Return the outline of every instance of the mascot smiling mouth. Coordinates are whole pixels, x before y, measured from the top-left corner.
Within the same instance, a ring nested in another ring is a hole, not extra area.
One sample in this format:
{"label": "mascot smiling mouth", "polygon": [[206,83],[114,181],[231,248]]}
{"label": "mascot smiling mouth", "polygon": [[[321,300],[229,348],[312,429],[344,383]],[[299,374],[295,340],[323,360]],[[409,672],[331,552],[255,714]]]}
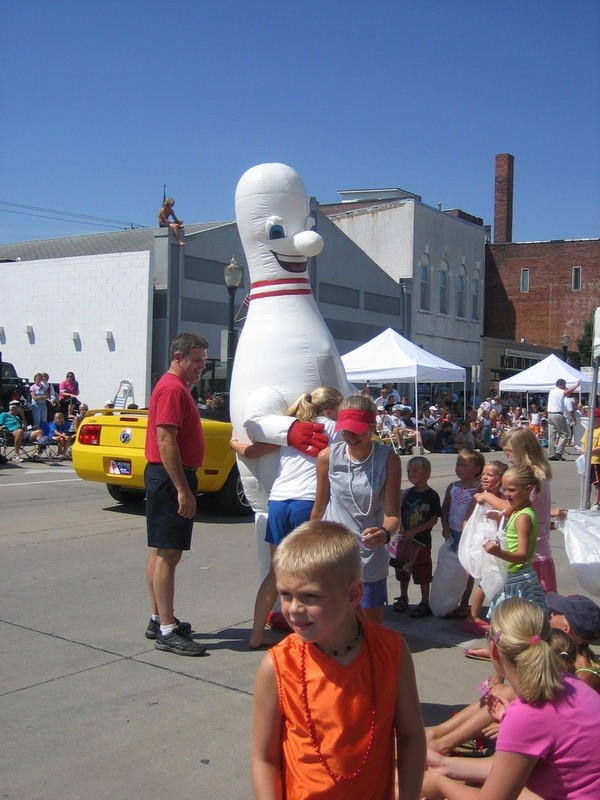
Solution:
{"label": "mascot smiling mouth", "polygon": [[297,273],[305,272],[307,268],[307,259],[302,256],[283,256],[271,250],[272,255],[274,256],[281,268],[288,272]]}

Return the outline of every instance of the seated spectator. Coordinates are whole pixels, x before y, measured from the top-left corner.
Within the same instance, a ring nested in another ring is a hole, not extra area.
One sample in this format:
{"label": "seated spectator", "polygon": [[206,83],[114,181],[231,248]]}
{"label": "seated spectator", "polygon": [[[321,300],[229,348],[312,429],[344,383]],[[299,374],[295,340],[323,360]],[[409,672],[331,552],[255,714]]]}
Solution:
{"label": "seated spectator", "polygon": [[54,419],[51,423],[42,423],[42,431],[43,435],[39,437],[36,452],[37,456],[41,455],[44,445],[55,443],[58,449],[58,458],[64,458],[72,439],[71,424],[66,422],[62,412],[56,412]]}
{"label": "seated spectator", "polygon": [[391,416],[390,414],[391,430],[392,434],[398,443],[402,438],[402,429],[403,427],[401,417],[401,408],[399,404],[397,404],[392,407]]}
{"label": "seated spectator", "polygon": [[86,415],[89,409],[88,405],[84,403],[81,403],[78,410],[73,419],[73,431],[76,432],[81,422]]}
{"label": "seated spectator", "polygon": [[478,417],[471,421],[470,430],[473,436],[476,450],[480,450],[482,452],[490,452],[491,450],[490,446],[484,442],[483,438],[484,432],[481,418]]}
{"label": "seated spectator", "polygon": [[228,422],[230,419],[228,401],[225,395],[218,395],[211,398],[208,402],[208,408],[201,413],[204,419],[213,419],[219,421],[224,421]]}
{"label": "seated spectator", "polygon": [[440,429],[437,433],[433,442],[433,452],[451,454],[456,452],[453,437],[453,426],[451,421],[445,421],[442,424]]}
{"label": "seated spectator", "polygon": [[72,417],[81,403],[78,399],[79,391],[79,385],[76,380],[73,372],[68,372],[65,379],[59,385],[59,402],[63,413],[66,418]]}
{"label": "seated spectator", "polygon": [[404,444],[407,445],[416,445],[417,441],[417,427],[415,422],[411,416],[411,409],[409,406],[401,407],[400,415]]}
{"label": "seated spectator", "polygon": [[411,415],[412,413],[412,406],[409,404],[407,396],[402,396],[402,397],[399,404],[401,408],[401,410],[408,409]]}
{"label": "seated spectator", "polygon": [[561,672],[561,665],[552,646],[549,626],[540,607],[521,598],[512,597],[496,606],[491,620],[490,635],[490,653],[495,670],[505,676],[518,697],[511,702],[490,692],[486,697],[486,703],[493,717],[500,722],[494,756],[482,759],[463,759],[428,751],[429,769],[424,778],[421,795],[432,799],[462,800],[466,798],[537,798],[573,800],[600,796],[600,760],[596,740],[600,700],[593,690],[568,672]]}
{"label": "seated spectator", "polygon": [[376,428],[380,435],[390,435],[393,428],[393,422],[391,416],[386,411],[385,405],[379,401],[377,404]]}
{"label": "seated spectator", "polygon": [[492,401],[490,410],[495,410],[499,415],[503,410],[503,406],[501,398],[499,395],[496,395]]}
{"label": "seated spectator", "polygon": [[398,404],[402,402],[400,396],[398,392],[391,383],[384,384],[384,386],[388,391],[390,399],[394,404]]}
{"label": "seated spectator", "polygon": [[385,386],[381,390],[380,396],[376,400],[376,406],[379,407],[380,405],[384,406],[385,412],[389,414],[395,403],[394,396],[390,394],[389,390]]}
{"label": "seated spectator", "polygon": [[21,454],[21,445],[28,442],[36,442],[42,435],[42,431],[39,429],[29,431],[24,429],[26,422],[24,414],[19,401],[13,399],[9,404],[9,411],[0,413],[0,427],[5,427],[12,436],[15,454],[11,460],[15,462],[22,462],[26,459]]}
{"label": "seated spectator", "polygon": [[422,410],[421,415],[418,422],[419,427],[426,430],[430,429],[434,427],[436,421],[436,417],[433,411],[437,412],[437,409],[433,406],[425,406]]}
{"label": "seated spectator", "polygon": [[464,449],[469,450],[475,450],[475,440],[469,428],[469,423],[462,419],[458,424],[458,431],[454,438],[455,448],[457,452]]}
{"label": "seated spectator", "polygon": [[[184,229],[183,220],[177,218],[173,210],[174,204],[175,202],[173,198],[169,197],[165,199],[158,213],[158,219],[159,227],[170,227],[174,234],[179,246],[185,246],[185,242],[182,241],[180,233],[184,235]],[[169,218],[170,218],[174,221],[170,222]]]}
{"label": "seated spectator", "polygon": [[481,412],[491,410],[492,404],[491,399],[488,395],[485,399],[480,405],[478,411],[478,415],[481,416]]}

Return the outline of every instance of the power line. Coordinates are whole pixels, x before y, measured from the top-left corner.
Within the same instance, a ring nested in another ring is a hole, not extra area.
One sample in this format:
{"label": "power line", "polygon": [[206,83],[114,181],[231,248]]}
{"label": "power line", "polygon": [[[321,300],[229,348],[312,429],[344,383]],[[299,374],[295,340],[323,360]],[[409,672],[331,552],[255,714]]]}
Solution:
{"label": "power line", "polygon": [[[17,211],[6,208],[0,208],[0,211],[50,219],[63,220],[75,223],[93,225],[103,227],[118,227],[145,228],[147,226],[127,221],[109,218],[100,217],[78,213],[21,204],[8,201],[4,201],[0,200],[0,205],[10,206],[14,209],[27,209],[27,211]],[[45,216],[42,212],[58,216]]]}
{"label": "power line", "polygon": [[21,212],[13,210],[0,208],[0,212],[10,213],[30,216],[36,218],[42,218],[65,222],[69,222],[71,224],[78,224],[123,230],[123,225],[113,225],[106,223],[95,223],[90,221],[70,219],[63,217],[56,217],[48,215],[38,214],[25,212]]}

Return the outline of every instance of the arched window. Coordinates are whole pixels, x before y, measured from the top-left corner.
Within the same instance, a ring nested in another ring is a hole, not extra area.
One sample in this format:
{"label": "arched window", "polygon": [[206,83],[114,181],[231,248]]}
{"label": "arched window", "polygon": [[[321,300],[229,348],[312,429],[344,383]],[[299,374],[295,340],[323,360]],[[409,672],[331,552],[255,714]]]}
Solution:
{"label": "arched window", "polygon": [[479,307],[479,292],[480,282],[479,273],[476,269],[471,280],[471,318],[474,320],[479,320],[480,316]]}
{"label": "arched window", "polygon": [[448,265],[447,261],[443,260],[440,266],[439,277],[439,314],[448,314]]}
{"label": "arched window", "polygon": [[457,295],[457,317],[465,318],[465,283],[466,279],[464,266],[460,265],[458,272],[456,285]]}
{"label": "arched window", "polygon": [[420,291],[420,296],[419,306],[421,310],[430,310],[430,281],[429,281],[430,265],[429,258],[425,253],[419,267]]}

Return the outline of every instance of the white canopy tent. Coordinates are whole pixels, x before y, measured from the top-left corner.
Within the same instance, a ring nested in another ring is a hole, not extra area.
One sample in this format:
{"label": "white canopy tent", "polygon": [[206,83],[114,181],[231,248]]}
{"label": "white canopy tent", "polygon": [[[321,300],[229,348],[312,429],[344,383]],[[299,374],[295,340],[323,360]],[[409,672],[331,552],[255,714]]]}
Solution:
{"label": "white canopy tent", "polygon": [[539,393],[548,392],[556,386],[556,381],[563,378],[569,387],[581,380],[581,390],[588,391],[591,383],[590,378],[553,354],[551,354],[544,359],[525,370],[499,382],[499,392],[518,392]]}
{"label": "white canopy tent", "polygon": [[466,404],[466,370],[434,355],[411,342],[390,328],[357,348],[342,356],[342,360],[349,382],[415,382],[415,403],[417,396],[417,383],[462,382],[464,387],[464,400]]}

